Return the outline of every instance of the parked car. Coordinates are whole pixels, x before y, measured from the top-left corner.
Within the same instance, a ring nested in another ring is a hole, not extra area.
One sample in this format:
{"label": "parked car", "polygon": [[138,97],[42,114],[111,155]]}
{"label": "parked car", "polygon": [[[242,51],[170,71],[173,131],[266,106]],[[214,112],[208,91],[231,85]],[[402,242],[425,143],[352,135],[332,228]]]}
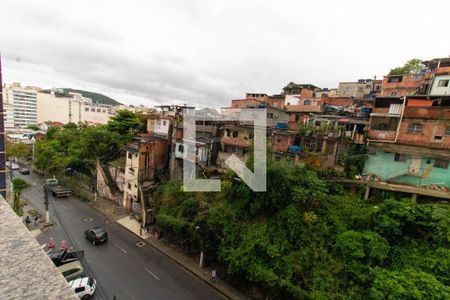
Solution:
{"label": "parked car", "polygon": [[6,165],[9,169],[11,167],[12,170],[19,170],[20,168],[21,167],[17,164],[15,163],[11,163],[10,165],[9,160]]}
{"label": "parked car", "polygon": [[84,269],[79,260],[62,265],[58,267],[58,269],[65,278],[67,281],[71,281],[84,275]]}
{"label": "parked car", "polygon": [[63,251],[52,251],[48,252],[48,254],[50,258],[57,267],[71,262],[81,260],[84,256],[84,251],[82,250],[70,251],[65,250]]}
{"label": "parked car", "polygon": [[97,226],[90,229],[86,230],[84,234],[86,239],[90,241],[94,245],[105,242],[108,240],[108,235],[104,228],[100,226]]}
{"label": "parked car", "polygon": [[96,281],[94,278],[90,277],[82,277],[84,278],[79,278],[69,282],[69,284],[74,291],[80,299],[87,299],[91,297],[94,293],[96,288]]}
{"label": "parked car", "polygon": [[27,168],[23,167],[19,169],[19,173],[21,174],[25,174],[26,175],[30,174],[30,170]]}

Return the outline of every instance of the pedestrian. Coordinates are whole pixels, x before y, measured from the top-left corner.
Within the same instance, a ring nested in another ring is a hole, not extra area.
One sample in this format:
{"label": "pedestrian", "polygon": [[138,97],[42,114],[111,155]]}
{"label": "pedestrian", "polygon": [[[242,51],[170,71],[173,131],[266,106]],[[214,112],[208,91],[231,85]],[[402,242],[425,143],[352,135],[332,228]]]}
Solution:
{"label": "pedestrian", "polygon": [[211,278],[213,283],[216,283],[216,271],[214,268],[211,272]]}
{"label": "pedestrian", "polygon": [[146,225],[146,230],[147,236],[150,232],[150,226],[148,225]]}
{"label": "pedestrian", "polygon": [[140,231],[140,236],[142,236],[142,225],[139,230],[140,230],[139,233]]}
{"label": "pedestrian", "polygon": [[56,244],[53,237],[50,237],[50,238],[48,242],[47,247],[49,250],[53,250],[53,249],[56,245]]}
{"label": "pedestrian", "polygon": [[39,217],[37,214],[34,218],[34,224],[35,226],[39,224]]}
{"label": "pedestrian", "polygon": [[113,296],[112,300],[117,300],[116,295],[113,295]]}
{"label": "pedestrian", "polygon": [[25,222],[27,226],[29,226],[31,222],[30,218],[28,215],[25,219]]}
{"label": "pedestrian", "polygon": [[64,240],[62,240],[60,246],[60,250],[63,251],[67,249],[66,241]]}

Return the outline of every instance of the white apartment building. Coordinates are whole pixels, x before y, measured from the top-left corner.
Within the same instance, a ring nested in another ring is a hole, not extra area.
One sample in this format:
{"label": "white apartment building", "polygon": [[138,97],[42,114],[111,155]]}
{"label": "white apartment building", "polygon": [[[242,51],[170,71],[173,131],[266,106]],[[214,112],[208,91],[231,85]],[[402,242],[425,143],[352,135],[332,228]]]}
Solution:
{"label": "white apartment building", "polygon": [[25,128],[29,125],[34,125],[38,123],[37,116],[37,95],[40,88],[32,87],[21,87],[20,83],[13,83],[11,84],[5,84],[3,88],[5,117],[5,128]]}
{"label": "white apartment building", "polygon": [[115,106],[99,104],[94,104],[91,99],[84,97],[79,93],[65,93],[61,90],[56,89],[46,90],[36,87],[21,87],[20,83],[4,84],[4,120],[6,129],[16,129],[25,128],[29,125],[34,124],[41,124],[48,121],[66,124],[72,122],[76,124],[85,122],[89,124],[106,124],[110,118],[120,109],[126,109],[135,112],[144,112],[148,110],[145,106],[129,106],[123,105]]}
{"label": "white apartment building", "polygon": [[81,122],[85,122],[93,124],[106,124],[109,119],[112,115],[111,106],[107,105],[101,105],[93,104],[91,100],[82,96],[81,94],[75,93],[63,94],[56,91],[49,92],[39,92],[37,98],[38,123],[42,123],[48,121],[60,122],[64,124],[72,122],[77,124]]}

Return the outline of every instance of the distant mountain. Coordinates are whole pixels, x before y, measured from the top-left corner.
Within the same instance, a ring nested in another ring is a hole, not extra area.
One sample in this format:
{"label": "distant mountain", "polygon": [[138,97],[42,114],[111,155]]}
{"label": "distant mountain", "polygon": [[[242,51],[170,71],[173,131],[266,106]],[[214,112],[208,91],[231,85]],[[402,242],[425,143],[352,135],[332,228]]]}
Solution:
{"label": "distant mountain", "polygon": [[121,105],[121,103],[109,97],[99,93],[91,92],[83,90],[74,89],[68,88],[61,88],[66,92],[72,92],[79,93],[84,97],[86,97],[92,99],[93,103],[100,104],[114,105],[113,106]]}

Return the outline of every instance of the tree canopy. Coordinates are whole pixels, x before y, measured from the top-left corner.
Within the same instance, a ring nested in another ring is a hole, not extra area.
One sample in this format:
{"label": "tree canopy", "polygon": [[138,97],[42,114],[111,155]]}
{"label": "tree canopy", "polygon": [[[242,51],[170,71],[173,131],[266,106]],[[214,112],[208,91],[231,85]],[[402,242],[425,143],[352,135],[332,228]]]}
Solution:
{"label": "tree canopy", "polygon": [[198,254],[201,240],[205,251],[205,263],[220,266],[221,276],[238,283],[238,287],[245,288],[256,298],[279,299],[406,299],[446,299],[450,297],[450,249],[450,207],[446,204],[419,204],[409,199],[387,199],[378,203],[363,202],[359,197],[345,194],[333,185],[319,179],[315,170],[282,162],[268,165],[268,187],[265,193],[254,192],[241,182],[234,180],[232,175],[222,181],[222,193],[183,192],[181,182],[172,182],[160,187],[156,194],[156,222],[165,237],[192,254]]}
{"label": "tree canopy", "polygon": [[70,123],[61,128],[57,128],[53,127],[48,129],[45,139],[36,141],[35,152],[35,159],[34,163],[35,167],[47,174],[54,175],[61,173],[66,167],[72,167],[88,173],[93,172],[95,165],[95,160],[108,161],[116,156],[124,145],[132,138],[133,134],[141,130],[144,126],[143,119],[137,114],[129,111],[121,110],[105,125],[89,126],[85,124],[78,124]]}
{"label": "tree canopy", "polygon": [[421,70],[425,68],[425,65],[424,65],[422,60],[416,58],[408,61],[402,66],[391,69],[389,75],[393,75],[412,74],[416,74],[420,72]]}

